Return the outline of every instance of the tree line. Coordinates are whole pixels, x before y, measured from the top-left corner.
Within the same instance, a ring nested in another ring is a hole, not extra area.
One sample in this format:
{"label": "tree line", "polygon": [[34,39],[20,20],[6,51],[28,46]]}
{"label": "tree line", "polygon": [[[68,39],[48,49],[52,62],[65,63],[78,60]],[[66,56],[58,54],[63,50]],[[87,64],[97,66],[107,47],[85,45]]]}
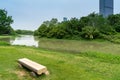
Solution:
{"label": "tree line", "polygon": [[120,32],[120,14],[111,15],[107,17],[102,17],[104,16],[94,13],[92,13],[87,16],[81,17],[80,19],[76,18],[75,17],[70,19],[70,20],[59,22],[58,22],[57,18],[54,18],[49,21],[44,21],[40,26],[34,33],[34,35],[41,37],[53,38],[62,39],[79,39],[83,38],[86,39],[90,39],[103,38],[107,36],[117,34],[115,33]]}
{"label": "tree line", "polygon": [[33,31],[27,30],[23,30],[17,29],[19,30],[14,30],[11,26],[11,25],[14,21],[13,22],[12,16],[8,16],[8,14],[6,10],[4,9],[0,9],[0,35],[12,35],[21,34],[32,35],[33,33]]}
{"label": "tree line", "polygon": [[21,30],[19,29],[14,31],[16,32],[14,33],[18,34],[29,35],[33,35],[34,31],[28,30]]}

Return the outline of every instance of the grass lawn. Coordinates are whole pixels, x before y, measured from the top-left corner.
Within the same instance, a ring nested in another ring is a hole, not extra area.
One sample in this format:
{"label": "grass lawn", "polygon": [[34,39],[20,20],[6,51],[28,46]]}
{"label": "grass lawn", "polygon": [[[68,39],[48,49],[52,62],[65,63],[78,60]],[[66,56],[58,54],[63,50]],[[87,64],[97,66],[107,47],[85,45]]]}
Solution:
{"label": "grass lawn", "polygon": [[[120,75],[119,77],[120,71],[120,55],[108,54],[93,52],[87,52],[79,54],[70,54],[66,52],[51,51],[37,48],[24,47],[16,46],[0,46],[0,80],[120,80]],[[19,68],[17,62],[18,59],[20,58],[24,58],[24,57],[28,58],[46,66],[50,72],[50,75],[48,76],[43,75],[39,77],[35,78],[31,77],[28,70],[23,69]]]}
{"label": "grass lawn", "polygon": [[10,38],[12,36],[0,36],[0,39],[6,38]]}

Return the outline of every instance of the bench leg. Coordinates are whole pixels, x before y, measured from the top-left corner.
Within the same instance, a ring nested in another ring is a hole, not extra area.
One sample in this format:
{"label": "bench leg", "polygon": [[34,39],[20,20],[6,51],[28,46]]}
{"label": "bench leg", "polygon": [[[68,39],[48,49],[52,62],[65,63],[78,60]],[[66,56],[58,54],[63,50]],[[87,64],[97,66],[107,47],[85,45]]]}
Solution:
{"label": "bench leg", "polygon": [[48,75],[50,74],[49,71],[47,71],[43,74]]}
{"label": "bench leg", "polygon": [[37,77],[37,74],[34,72],[30,72],[30,75],[34,77]]}
{"label": "bench leg", "polygon": [[21,68],[23,68],[23,67],[19,62],[18,66]]}

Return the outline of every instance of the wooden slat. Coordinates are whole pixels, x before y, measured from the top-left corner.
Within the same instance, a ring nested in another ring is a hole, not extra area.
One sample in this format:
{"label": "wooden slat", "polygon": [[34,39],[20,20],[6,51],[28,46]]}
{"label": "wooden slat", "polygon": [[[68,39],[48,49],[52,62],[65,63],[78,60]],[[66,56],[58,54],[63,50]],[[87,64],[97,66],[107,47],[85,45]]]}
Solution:
{"label": "wooden slat", "polygon": [[39,75],[43,74],[41,73],[46,73],[47,72],[47,68],[44,66],[35,62],[30,60],[26,58],[22,58],[24,59],[19,59],[18,62],[25,67],[35,72]]}

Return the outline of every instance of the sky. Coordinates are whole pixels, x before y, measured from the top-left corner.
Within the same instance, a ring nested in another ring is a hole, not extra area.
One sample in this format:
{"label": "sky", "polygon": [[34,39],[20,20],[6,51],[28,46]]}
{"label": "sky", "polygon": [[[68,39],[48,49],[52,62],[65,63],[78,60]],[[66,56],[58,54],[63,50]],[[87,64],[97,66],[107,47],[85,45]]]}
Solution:
{"label": "sky", "polygon": [[[0,0],[0,9],[5,9],[8,13],[9,16],[13,16],[12,17],[14,21],[14,22],[11,26],[15,29],[20,29],[31,30],[35,30],[41,25],[43,21],[50,20],[53,18],[57,18],[60,21],[64,20],[63,19],[63,17],[67,17],[69,20],[71,17],[75,17],[79,18],[83,16],[85,16],[93,12],[99,13],[99,0]],[[120,13],[120,0],[114,0],[114,12],[115,14]]]}

